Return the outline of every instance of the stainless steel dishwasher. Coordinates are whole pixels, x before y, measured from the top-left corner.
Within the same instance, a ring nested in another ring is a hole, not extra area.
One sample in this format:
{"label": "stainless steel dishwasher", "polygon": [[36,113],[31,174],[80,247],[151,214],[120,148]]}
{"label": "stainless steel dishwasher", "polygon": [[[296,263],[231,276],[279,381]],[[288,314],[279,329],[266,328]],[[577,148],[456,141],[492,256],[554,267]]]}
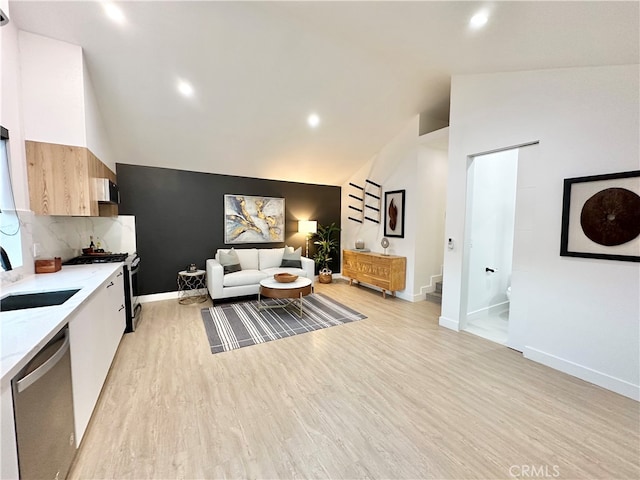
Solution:
{"label": "stainless steel dishwasher", "polygon": [[20,479],[38,479],[63,480],[67,474],[75,453],[74,422],[68,326],[65,327],[42,349],[12,381],[12,386]]}

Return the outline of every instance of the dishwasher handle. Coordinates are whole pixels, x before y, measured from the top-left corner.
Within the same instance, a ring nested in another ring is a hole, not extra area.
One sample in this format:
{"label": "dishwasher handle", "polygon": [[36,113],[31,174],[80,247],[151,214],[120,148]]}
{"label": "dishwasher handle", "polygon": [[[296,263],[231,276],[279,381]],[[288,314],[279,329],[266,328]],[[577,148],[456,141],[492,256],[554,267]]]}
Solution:
{"label": "dishwasher handle", "polygon": [[67,328],[64,335],[64,341],[60,348],[47,360],[35,370],[16,382],[18,392],[21,392],[25,390],[41,378],[61,360],[69,349],[69,333]]}

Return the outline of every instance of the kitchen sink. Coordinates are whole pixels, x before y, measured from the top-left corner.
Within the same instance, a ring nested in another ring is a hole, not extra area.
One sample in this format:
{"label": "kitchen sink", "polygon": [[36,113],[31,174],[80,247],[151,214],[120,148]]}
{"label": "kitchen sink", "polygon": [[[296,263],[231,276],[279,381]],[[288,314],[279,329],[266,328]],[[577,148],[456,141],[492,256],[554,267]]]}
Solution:
{"label": "kitchen sink", "polygon": [[10,294],[0,299],[0,311],[8,311],[42,307],[60,305],[65,302],[81,289],[69,289],[67,290],[54,291],[35,293],[30,293]]}

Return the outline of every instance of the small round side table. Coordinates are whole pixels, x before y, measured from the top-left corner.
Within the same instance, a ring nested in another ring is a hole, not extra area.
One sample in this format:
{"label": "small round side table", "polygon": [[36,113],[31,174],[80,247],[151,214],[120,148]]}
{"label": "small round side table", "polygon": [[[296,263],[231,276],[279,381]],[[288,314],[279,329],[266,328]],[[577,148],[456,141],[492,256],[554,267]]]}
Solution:
{"label": "small round side table", "polygon": [[178,272],[177,281],[179,303],[184,304],[201,303],[207,301],[206,284],[206,270],[197,270],[194,272],[188,272],[184,270]]}

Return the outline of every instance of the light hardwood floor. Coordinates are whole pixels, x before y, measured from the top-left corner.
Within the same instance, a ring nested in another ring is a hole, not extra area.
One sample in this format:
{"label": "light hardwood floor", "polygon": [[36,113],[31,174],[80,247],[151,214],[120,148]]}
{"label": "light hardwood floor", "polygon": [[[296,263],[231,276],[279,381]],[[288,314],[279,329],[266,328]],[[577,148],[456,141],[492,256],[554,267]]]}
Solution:
{"label": "light hardwood floor", "polygon": [[369,316],[365,320],[216,355],[211,355],[199,310],[208,304],[185,306],[175,300],[145,304],[138,332],[124,337],[70,475],[70,479],[275,478],[459,479],[464,478],[640,478],[639,403],[527,360],[517,352],[465,332],[457,333],[438,326],[439,306],[427,302],[411,303],[395,298],[382,299],[379,293],[340,282],[329,285],[317,285],[317,290]]}

